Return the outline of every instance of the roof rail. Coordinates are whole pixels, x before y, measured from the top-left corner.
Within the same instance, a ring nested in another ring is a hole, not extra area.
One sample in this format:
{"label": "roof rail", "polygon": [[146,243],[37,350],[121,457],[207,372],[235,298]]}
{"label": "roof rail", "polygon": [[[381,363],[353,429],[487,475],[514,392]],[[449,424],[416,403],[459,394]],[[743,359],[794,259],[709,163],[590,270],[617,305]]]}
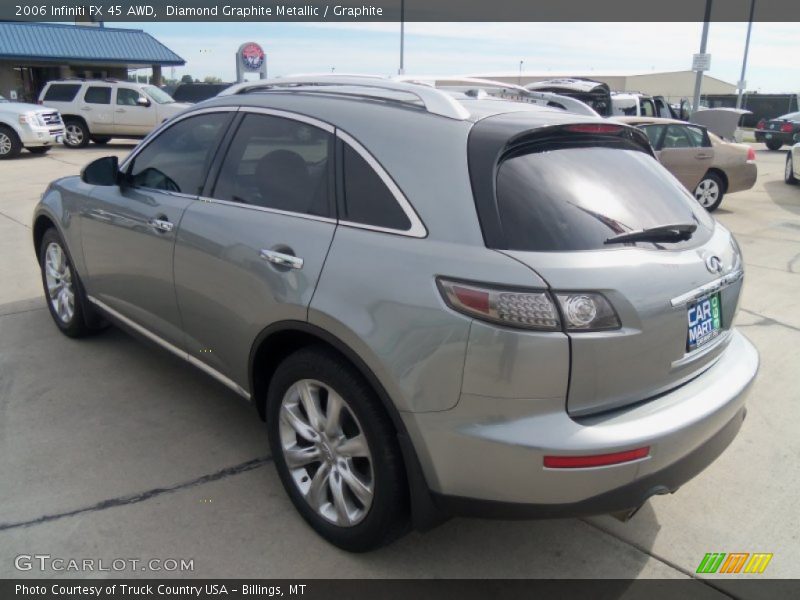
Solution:
{"label": "roof rail", "polygon": [[[457,120],[466,120],[469,116],[469,111],[452,96],[429,85],[394,80],[379,76],[359,75],[313,74],[315,75],[302,75],[240,83],[223,90],[219,95],[224,96],[246,93],[257,90],[269,90],[292,91],[292,87],[339,86],[404,93],[414,96],[424,107],[427,112]],[[364,92],[363,96],[370,96]]]}
{"label": "roof rail", "polygon": [[419,83],[432,82],[437,86],[439,81],[443,82],[437,89],[448,89],[461,91],[479,98],[478,92],[483,91],[491,96],[491,89],[507,90],[519,96],[519,100],[535,104],[547,106],[556,106],[570,112],[596,117],[600,115],[587,104],[574,98],[553,93],[528,90],[520,85],[487,79],[467,77],[455,77],[397,76],[399,80]]}

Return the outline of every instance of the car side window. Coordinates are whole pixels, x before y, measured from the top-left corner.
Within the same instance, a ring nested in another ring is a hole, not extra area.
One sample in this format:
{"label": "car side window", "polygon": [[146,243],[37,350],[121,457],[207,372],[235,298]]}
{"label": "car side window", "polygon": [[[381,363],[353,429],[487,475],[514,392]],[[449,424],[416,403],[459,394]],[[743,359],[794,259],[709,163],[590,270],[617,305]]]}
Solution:
{"label": "car side window", "polygon": [[411,228],[411,222],[397,201],[394,195],[386,185],[375,170],[357,151],[347,144],[343,144],[343,170],[344,206],[341,220],[367,225],[404,231]]}
{"label": "car side window", "polygon": [[686,129],[686,127],[678,125],[669,125],[666,132],[663,143],[663,148],[690,148],[695,146]]}
{"label": "car side window", "polygon": [[151,140],[143,150],[136,155],[128,169],[128,184],[134,187],[153,189],[195,195],[201,193],[213,154],[218,145],[226,123],[229,118],[229,113],[219,112],[199,115],[183,119],[164,130]]}
{"label": "car side window", "polygon": [[44,96],[44,102],[71,102],[75,97],[81,88],[81,84],[51,84]]}
{"label": "car side window", "polygon": [[94,104],[111,104],[111,87],[105,86],[91,86],[86,89],[84,96],[84,102]]}
{"label": "car side window", "polygon": [[661,137],[664,130],[664,125],[644,125],[640,127],[646,134],[651,144],[655,150],[660,150]]}
{"label": "car side window", "polygon": [[309,124],[281,117],[251,113],[244,116],[225,157],[212,196],[218,199],[297,213],[319,216],[331,216],[331,205],[333,134]]}
{"label": "car side window", "polygon": [[137,101],[141,96],[138,90],[120,87],[117,90],[116,104],[126,106],[137,106]]}
{"label": "car side window", "polygon": [[643,99],[640,101],[641,105],[641,115],[651,117],[657,116],[655,108],[652,100],[648,99]]}
{"label": "car side window", "polygon": [[707,147],[711,145],[707,138],[703,129],[697,127],[687,126],[685,128],[689,135],[692,141],[694,146],[699,147]]}

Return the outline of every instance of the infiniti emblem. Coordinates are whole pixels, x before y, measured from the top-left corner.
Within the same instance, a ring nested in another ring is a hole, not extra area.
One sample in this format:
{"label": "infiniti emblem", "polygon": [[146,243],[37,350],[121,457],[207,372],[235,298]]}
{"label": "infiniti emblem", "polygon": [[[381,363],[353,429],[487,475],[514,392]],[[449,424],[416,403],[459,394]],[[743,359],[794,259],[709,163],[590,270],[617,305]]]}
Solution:
{"label": "infiniti emblem", "polygon": [[712,255],[707,257],[705,262],[708,270],[712,273],[718,274],[722,272],[723,268],[722,262],[720,258],[716,255]]}

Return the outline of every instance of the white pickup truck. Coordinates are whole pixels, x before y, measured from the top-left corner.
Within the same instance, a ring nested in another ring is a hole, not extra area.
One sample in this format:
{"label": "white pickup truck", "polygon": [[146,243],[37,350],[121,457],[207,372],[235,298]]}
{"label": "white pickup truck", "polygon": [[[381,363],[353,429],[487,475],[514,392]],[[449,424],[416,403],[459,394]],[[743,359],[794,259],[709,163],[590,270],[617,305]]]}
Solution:
{"label": "white pickup truck", "polygon": [[34,154],[45,154],[54,144],[62,143],[64,132],[64,126],[59,111],[32,104],[8,101],[0,95],[0,159],[6,159],[18,156],[24,147]]}

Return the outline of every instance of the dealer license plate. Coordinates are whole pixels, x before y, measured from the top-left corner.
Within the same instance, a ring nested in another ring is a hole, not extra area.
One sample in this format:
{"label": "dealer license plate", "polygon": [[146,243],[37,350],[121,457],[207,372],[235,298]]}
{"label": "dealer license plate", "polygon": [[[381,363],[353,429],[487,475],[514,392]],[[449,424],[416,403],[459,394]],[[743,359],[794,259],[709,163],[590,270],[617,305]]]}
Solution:
{"label": "dealer license plate", "polygon": [[765,139],[772,139],[772,135],[771,133],[767,133],[766,135],[765,133]]}
{"label": "dealer license plate", "polygon": [[698,300],[688,308],[688,316],[687,353],[709,342],[718,336],[722,329],[722,319],[720,293],[717,292]]}

